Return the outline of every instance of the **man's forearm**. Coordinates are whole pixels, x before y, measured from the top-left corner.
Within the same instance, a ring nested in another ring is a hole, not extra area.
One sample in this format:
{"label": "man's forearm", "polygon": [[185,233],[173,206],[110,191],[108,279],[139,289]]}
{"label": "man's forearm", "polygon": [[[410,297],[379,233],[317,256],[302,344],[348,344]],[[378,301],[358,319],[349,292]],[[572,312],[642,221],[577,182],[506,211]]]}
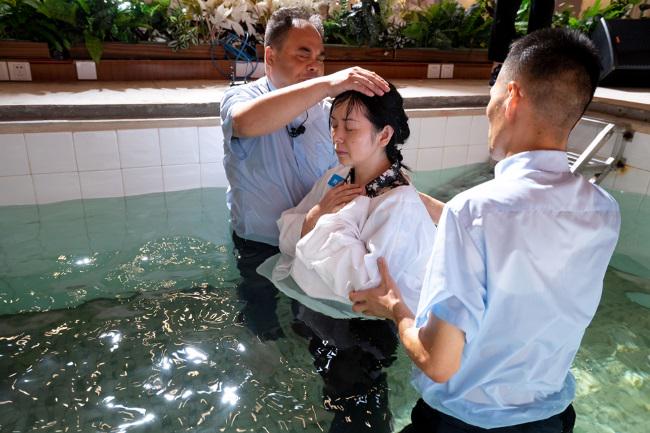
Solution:
{"label": "man's forearm", "polygon": [[250,137],[259,136],[271,133],[288,124],[302,113],[328,96],[329,84],[320,77],[279,89],[247,102],[237,105],[233,112],[233,132],[236,137]]}
{"label": "man's forearm", "polygon": [[428,358],[428,355],[420,339],[414,316],[404,302],[398,302],[393,308],[393,318],[398,328],[398,333],[407,354],[418,368],[422,370]]}
{"label": "man's forearm", "polygon": [[400,302],[393,309],[393,317],[398,327],[399,336],[407,354],[417,367],[435,382],[444,383],[448,381],[459,368],[461,356],[464,345],[464,334],[452,325],[438,319],[431,314],[426,325],[418,329],[413,314],[404,303]]}

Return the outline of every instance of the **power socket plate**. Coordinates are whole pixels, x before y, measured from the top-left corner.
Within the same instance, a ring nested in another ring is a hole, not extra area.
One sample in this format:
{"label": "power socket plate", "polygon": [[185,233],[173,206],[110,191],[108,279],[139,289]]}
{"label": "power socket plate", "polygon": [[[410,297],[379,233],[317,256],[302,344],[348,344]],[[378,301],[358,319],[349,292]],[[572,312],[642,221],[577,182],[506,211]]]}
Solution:
{"label": "power socket plate", "polygon": [[441,67],[441,71],[440,78],[445,79],[449,79],[453,78],[454,70],[454,64],[442,64]]}
{"label": "power socket plate", "polygon": [[430,79],[436,79],[440,78],[441,70],[441,65],[439,64],[428,64],[427,67],[427,78]]}
{"label": "power socket plate", "polygon": [[76,61],[75,64],[77,75],[78,80],[97,80],[97,71],[95,62],[91,61]]}
{"label": "power socket plate", "polygon": [[9,73],[10,80],[15,81],[32,81],[31,70],[29,62],[7,62]]}

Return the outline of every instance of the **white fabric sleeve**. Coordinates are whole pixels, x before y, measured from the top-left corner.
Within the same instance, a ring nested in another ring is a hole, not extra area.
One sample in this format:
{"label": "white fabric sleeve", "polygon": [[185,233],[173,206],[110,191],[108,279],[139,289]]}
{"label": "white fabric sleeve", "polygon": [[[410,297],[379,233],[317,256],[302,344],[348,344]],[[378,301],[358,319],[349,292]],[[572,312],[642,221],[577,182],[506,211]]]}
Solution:
{"label": "white fabric sleeve", "polygon": [[[418,253],[417,234],[413,232],[414,227],[420,227],[412,217],[423,213],[415,211],[415,206],[422,206],[421,202],[413,203],[402,200],[401,194],[396,190],[373,210],[369,217],[370,198],[364,196],[357,198],[336,214],[326,215],[319,220],[315,228],[298,242],[296,249],[296,259],[301,261],[307,268],[316,272],[334,294],[347,300],[350,290],[362,290],[377,286],[381,280],[376,260],[381,256],[385,258],[396,281],[401,270],[406,269]],[[303,288],[306,292],[310,288]]]}
{"label": "white fabric sleeve", "polygon": [[279,248],[282,253],[294,257],[297,242],[301,239],[302,228],[306,215],[312,207],[319,203],[326,191],[327,181],[332,171],[328,171],[324,176],[319,179],[310,191],[300,202],[296,207],[287,210],[283,212],[277,222],[280,234],[279,237]]}
{"label": "white fabric sleeve", "polygon": [[476,236],[470,230],[481,230],[480,227],[465,226],[455,211],[446,206],[441,216],[436,239],[424,282],[417,315],[417,326],[424,326],[430,313],[462,330],[465,334],[466,342],[470,342],[478,330],[484,314],[486,305],[486,269],[482,253],[477,244]]}

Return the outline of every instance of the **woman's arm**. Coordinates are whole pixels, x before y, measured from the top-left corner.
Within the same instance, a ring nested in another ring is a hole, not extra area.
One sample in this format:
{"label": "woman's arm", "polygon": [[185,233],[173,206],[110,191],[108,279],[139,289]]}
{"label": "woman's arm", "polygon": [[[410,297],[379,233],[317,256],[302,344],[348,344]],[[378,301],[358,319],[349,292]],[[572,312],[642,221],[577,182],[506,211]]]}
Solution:
{"label": "woman's arm", "polygon": [[403,301],[399,288],[391,276],[386,261],[382,257],[378,262],[382,280],[379,286],[368,290],[351,292],[349,297],[353,304],[353,311],[390,319],[394,321],[398,328],[400,338],[408,355],[418,368],[434,381],[440,383],[446,383],[460,367],[462,355],[465,343],[465,333],[453,325],[430,314],[426,323],[423,327],[417,329],[414,315]]}
{"label": "woman's arm", "polygon": [[[347,301],[350,290],[363,289],[376,286],[381,281],[376,263],[377,257],[384,256],[394,266],[403,271],[414,264],[422,250],[418,245],[420,241],[413,239],[413,233],[424,230],[423,223],[433,227],[422,211],[422,206],[414,191],[404,195],[396,191],[376,206],[370,215],[371,199],[365,196],[359,197],[336,213],[323,216],[309,233],[299,241],[296,247],[296,258],[309,270],[315,273],[335,295]],[[412,276],[414,281],[423,277]]]}
{"label": "woman's arm", "polygon": [[342,182],[326,192],[322,199],[306,213],[301,232],[301,237],[303,237],[311,231],[312,231],[321,216],[332,213],[336,213],[351,201],[362,193],[363,189],[355,184],[347,184]]}

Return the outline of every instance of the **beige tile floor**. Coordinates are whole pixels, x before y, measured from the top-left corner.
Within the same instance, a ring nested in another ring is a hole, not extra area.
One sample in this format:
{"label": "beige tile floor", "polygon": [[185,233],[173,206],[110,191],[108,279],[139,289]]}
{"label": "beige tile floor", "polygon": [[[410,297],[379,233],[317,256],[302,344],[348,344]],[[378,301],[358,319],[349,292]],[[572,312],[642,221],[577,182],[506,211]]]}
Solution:
{"label": "beige tile floor", "polygon": [[[32,83],[0,82],[0,113],[4,113],[4,121],[17,120],[10,115],[14,109],[28,109],[35,113],[42,109],[51,111],[44,119],[53,119],[52,113],[74,113],[76,106],[81,114],[77,117],[63,117],[68,119],[85,120],[102,119],[100,106],[105,106],[114,113],[123,108],[127,118],[130,110],[139,111],[142,106],[152,107],[178,104],[180,114],[176,117],[188,118],[192,106],[197,107],[197,117],[217,116],[218,104],[229,83],[224,81],[195,81],[104,82]],[[487,103],[490,89],[484,80],[393,80],[411,108],[433,108],[474,107],[475,111]],[[602,111],[611,118],[625,119],[629,117],[634,119],[634,125],[650,131],[650,89],[625,89],[597,88],[593,106],[608,108]],[[174,117],[166,110],[162,118]],[[90,106],[96,107],[89,111]]]}
{"label": "beige tile floor", "polygon": [[[199,81],[106,82],[38,83],[14,83],[6,82],[0,83],[0,105],[61,105],[128,104],[157,103],[195,103],[218,102],[229,84],[224,81]],[[468,96],[489,96],[489,89],[484,80],[426,80],[393,80],[405,97]],[[622,89],[598,88],[594,100],[620,105],[650,110],[650,89]]]}

